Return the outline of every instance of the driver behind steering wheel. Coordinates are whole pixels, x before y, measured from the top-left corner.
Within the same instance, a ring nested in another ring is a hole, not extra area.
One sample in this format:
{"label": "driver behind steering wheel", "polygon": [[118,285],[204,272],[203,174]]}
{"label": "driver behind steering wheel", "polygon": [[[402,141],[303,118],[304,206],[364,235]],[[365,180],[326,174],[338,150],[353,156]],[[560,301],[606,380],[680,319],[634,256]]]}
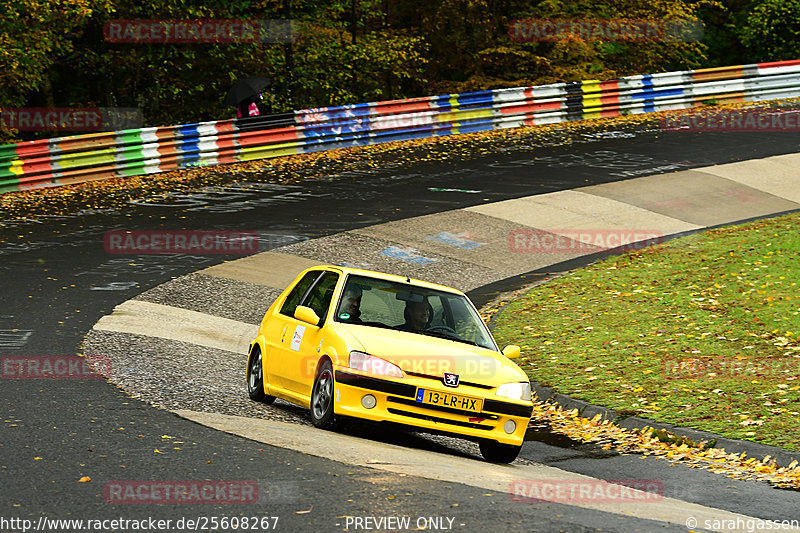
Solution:
{"label": "driver behind steering wheel", "polygon": [[432,310],[427,298],[419,302],[407,301],[404,312],[405,323],[397,326],[398,330],[414,332],[423,331],[427,329],[432,317]]}

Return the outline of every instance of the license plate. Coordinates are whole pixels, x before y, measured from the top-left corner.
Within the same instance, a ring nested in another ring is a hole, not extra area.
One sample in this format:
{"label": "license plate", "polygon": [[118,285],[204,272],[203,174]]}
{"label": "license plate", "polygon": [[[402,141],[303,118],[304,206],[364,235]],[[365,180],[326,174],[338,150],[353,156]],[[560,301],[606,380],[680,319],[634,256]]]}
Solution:
{"label": "license plate", "polygon": [[417,391],[416,402],[421,403],[453,408],[476,412],[482,411],[483,400],[479,398],[474,398],[448,393],[437,391],[433,391],[419,388]]}

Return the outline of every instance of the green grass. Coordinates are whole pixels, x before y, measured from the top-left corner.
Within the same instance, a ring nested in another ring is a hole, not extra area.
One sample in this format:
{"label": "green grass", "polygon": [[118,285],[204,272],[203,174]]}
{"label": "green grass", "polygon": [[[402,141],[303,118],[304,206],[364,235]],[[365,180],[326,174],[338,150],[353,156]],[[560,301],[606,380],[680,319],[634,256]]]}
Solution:
{"label": "green grass", "polygon": [[539,286],[506,306],[495,319],[494,332],[499,344],[520,344],[523,355],[519,362],[531,379],[571,396],[614,409],[621,413],[713,432],[732,438],[751,440],[800,451],[800,230],[800,214],[796,214],[708,231],[651,248],[613,257]]}

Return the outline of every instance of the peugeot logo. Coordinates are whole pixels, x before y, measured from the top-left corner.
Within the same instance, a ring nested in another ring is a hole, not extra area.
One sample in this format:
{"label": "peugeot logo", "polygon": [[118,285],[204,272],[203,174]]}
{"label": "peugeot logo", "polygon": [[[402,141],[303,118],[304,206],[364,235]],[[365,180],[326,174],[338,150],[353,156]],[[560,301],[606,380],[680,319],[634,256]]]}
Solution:
{"label": "peugeot logo", "polygon": [[446,386],[455,388],[459,386],[460,378],[459,374],[449,373],[444,373],[442,382]]}

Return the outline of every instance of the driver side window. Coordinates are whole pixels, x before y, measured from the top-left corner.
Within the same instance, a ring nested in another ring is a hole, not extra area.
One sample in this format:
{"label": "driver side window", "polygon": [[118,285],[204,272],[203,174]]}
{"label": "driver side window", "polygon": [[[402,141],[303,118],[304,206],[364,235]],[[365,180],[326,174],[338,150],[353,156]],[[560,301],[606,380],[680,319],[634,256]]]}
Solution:
{"label": "driver side window", "polygon": [[316,279],[320,276],[321,272],[319,271],[311,271],[306,273],[303,277],[292,290],[284,302],[280,310],[280,313],[287,316],[294,317],[294,313],[301,300]]}
{"label": "driver side window", "polygon": [[309,307],[314,310],[323,322],[330,305],[333,293],[339,278],[338,274],[328,271],[323,274],[309,292],[302,305]]}

